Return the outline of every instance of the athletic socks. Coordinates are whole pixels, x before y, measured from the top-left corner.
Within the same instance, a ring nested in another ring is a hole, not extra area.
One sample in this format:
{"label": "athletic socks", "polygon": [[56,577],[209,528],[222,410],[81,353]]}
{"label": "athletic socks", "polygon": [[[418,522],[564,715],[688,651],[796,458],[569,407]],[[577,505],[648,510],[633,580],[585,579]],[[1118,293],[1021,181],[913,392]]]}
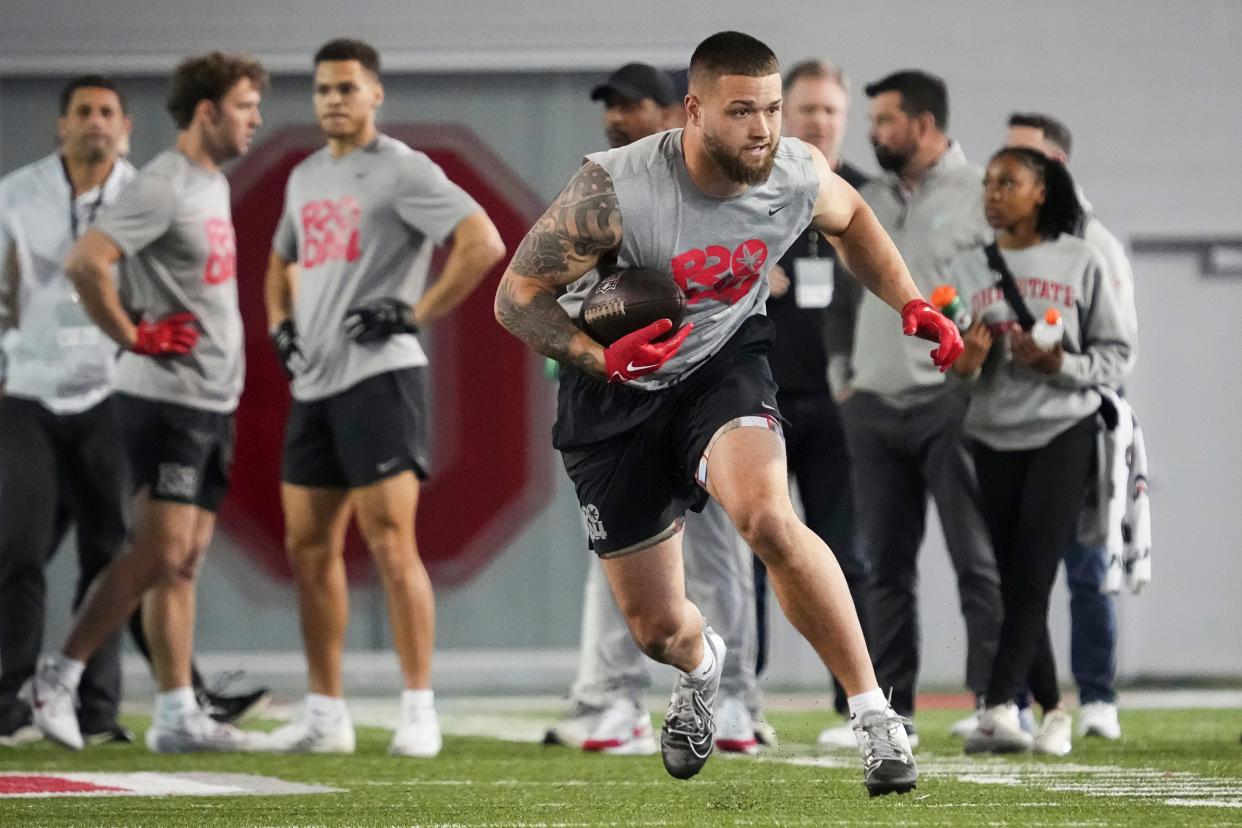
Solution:
{"label": "athletic socks", "polygon": [[177,726],[191,713],[198,709],[198,703],[192,687],[181,687],[169,691],[158,693],[156,697],[153,718],[153,726],[157,728],[171,728]]}
{"label": "athletic socks", "polygon": [[885,712],[888,708],[888,701],[882,690],[877,687],[858,695],[849,697],[848,703],[851,719],[857,718],[864,713],[874,711]]}
{"label": "athletic socks", "polygon": [[434,708],[434,691],[431,689],[417,689],[415,690],[407,689],[402,692],[401,701],[401,705],[403,709],[414,710],[429,710]]}
{"label": "athletic socks", "polygon": [[76,691],[85,667],[85,663],[68,657],[60,653],[58,653],[49,657],[45,658],[43,666],[48,668],[58,682],[71,689]]}
{"label": "athletic socks", "polygon": [[320,694],[311,693],[306,696],[305,703],[308,714],[314,719],[324,721],[335,721],[348,718],[348,713],[344,699]]}
{"label": "athletic socks", "polygon": [[701,683],[707,679],[716,667],[716,661],[714,652],[704,633],[703,638],[704,655],[703,659],[699,665],[691,671],[686,674],[690,680],[696,683]]}

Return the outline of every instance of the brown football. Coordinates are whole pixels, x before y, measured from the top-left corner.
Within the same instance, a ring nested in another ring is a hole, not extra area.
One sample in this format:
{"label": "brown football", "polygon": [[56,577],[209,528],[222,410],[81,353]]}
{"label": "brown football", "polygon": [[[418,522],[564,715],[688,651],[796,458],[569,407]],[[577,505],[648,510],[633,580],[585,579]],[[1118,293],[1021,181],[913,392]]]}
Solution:
{"label": "brown football", "polygon": [[685,313],[686,297],[669,274],[645,268],[634,268],[616,271],[601,278],[583,301],[580,316],[583,329],[595,340],[606,346],[627,334],[640,329],[657,320],[668,318],[674,323],[669,336],[679,328]]}

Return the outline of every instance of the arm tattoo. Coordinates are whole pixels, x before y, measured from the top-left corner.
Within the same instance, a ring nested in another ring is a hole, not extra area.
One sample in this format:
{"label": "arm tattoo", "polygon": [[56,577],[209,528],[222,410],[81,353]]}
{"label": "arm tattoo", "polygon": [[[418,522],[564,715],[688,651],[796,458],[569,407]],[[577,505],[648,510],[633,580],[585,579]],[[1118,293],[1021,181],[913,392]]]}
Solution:
{"label": "arm tattoo", "polygon": [[566,187],[526,236],[517,251],[509,268],[518,275],[558,284],[566,284],[587,272],[604,254],[620,246],[622,234],[621,216],[613,184],[607,172],[595,162],[586,162],[577,172]]}
{"label": "arm tattoo", "polygon": [[501,325],[540,353],[590,373],[601,374],[604,366],[590,353],[573,354],[571,347],[574,338],[580,331],[553,295],[541,290],[535,292],[524,305],[516,294],[514,281],[506,275],[499,285],[496,305]]}

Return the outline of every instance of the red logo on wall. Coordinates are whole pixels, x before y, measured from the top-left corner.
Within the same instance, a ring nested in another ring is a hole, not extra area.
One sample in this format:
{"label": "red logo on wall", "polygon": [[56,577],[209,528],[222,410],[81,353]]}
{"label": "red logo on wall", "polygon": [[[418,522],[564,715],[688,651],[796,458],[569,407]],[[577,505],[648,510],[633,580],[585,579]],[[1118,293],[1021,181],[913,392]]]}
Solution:
{"label": "red logo on wall", "polygon": [[350,195],[336,201],[328,199],[310,201],[303,205],[300,212],[303,234],[302,266],[309,269],[328,261],[340,261],[353,262],[360,256],[359,233],[361,211],[357,200]]}
{"label": "red logo on wall", "polygon": [[[431,355],[432,410],[430,414],[432,475],[420,492],[417,520],[418,552],[439,586],[466,582],[506,548],[528,522],[546,507],[552,489],[549,439],[553,396],[540,374],[541,359],[495,322],[492,305],[503,265],[496,268],[456,311],[437,323],[424,341]],[[223,525],[265,571],[286,579],[291,573],[283,548],[284,522],[280,501],[281,446],[289,403],[288,384],[268,342],[263,293],[264,276],[290,170],[324,143],[317,127],[285,127],[256,147],[229,174],[237,232],[238,289],[246,336],[247,380],[237,415],[237,448],[230,489],[220,514]],[[509,250],[515,250],[546,205],[499,159],[468,130],[451,125],[389,125],[384,132],[426,153],[490,215]],[[350,204],[339,201],[315,214],[315,226],[333,239],[324,250],[349,259]],[[369,579],[372,564],[361,538],[352,532],[345,555],[350,579]],[[430,279],[438,273],[443,251],[431,266]]]}
{"label": "red logo on wall", "polygon": [[703,249],[692,249],[672,257],[671,262],[674,279],[685,294],[689,305],[711,300],[731,305],[743,298],[756,284],[768,256],[768,248],[761,239],[749,239],[732,250],[722,245],[710,245]]}
{"label": "red logo on wall", "polygon": [[204,281],[210,285],[224,284],[236,276],[236,244],[233,225],[229,220],[218,218],[207,219],[205,228],[208,245],[208,257],[204,271]]}

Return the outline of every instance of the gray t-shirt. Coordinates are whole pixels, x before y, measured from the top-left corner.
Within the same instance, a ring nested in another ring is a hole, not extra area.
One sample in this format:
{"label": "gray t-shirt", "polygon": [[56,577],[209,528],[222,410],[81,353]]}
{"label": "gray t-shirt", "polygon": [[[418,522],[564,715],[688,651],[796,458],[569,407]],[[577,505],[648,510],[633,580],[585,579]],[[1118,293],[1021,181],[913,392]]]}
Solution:
{"label": "gray t-shirt", "polygon": [[[820,182],[809,149],[797,138],[781,138],[773,169],[767,181],[736,196],[720,198],[704,194],[689,180],[682,149],[682,130],[676,129],[646,137],[621,148],[586,156],[610,174],[622,216],[623,236],[616,260],[620,268],[641,267],[669,273],[687,295],[686,322],[693,322],[695,327],[676,355],[657,371],[627,384],[648,390],[662,389],[681,381],[717,352],[751,315],[764,314],[769,290],[767,274],[812,219]],[[584,285],[575,282],[575,289],[561,299],[569,313]]]}
{"label": "gray t-shirt", "polygon": [[226,414],[236,409],[244,378],[243,333],[236,282],[236,254],[228,181],[222,173],[198,166],[176,150],[162,152],[143,169],[114,205],[101,212],[95,227],[110,237],[124,255],[122,300],[133,318],[152,322],[175,313],[190,312],[195,318],[202,336],[189,355],[152,357],[124,352],[117,367],[116,389],[128,394]]}
{"label": "gray t-shirt", "polygon": [[382,297],[396,297],[413,305],[423,293],[434,246],[448,238],[461,220],[482,208],[425,155],[383,134],[366,146],[334,159],[325,147],[308,157],[294,169],[287,183],[284,211],[272,247],[283,258],[300,266],[292,311],[308,367],[293,379],[293,397],[305,401],[328,397],[379,373],[426,364],[427,359],[415,335],[396,335],[380,343],[358,344],[346,338],[341,323],[351,307]]}
{"label": "gray t-shirt", "polygon": [[1060,373],[1049,376],[1013,364],[1007,336],[1018,327],[1015,314],[998,285],[998,275],[988,267],[982,246],[965,252],[952,262],[953,282],[974,317],[986,323],[995,340],[974,387],[965,425],[966,433],[996,450],[1023,450],[1039,448],[1099,408],[1098,385],[1116,387],[1134,365],[1132,330],[1113,279],[1105,276],[1106,266],[1097,249],[1080,239],[1063,233],[1058,239],[1022,249],[1001,252],[1031,313],[1039,321],[1050,307],[1058,309],[1064,326],[1062,344],[1065,354]]}

